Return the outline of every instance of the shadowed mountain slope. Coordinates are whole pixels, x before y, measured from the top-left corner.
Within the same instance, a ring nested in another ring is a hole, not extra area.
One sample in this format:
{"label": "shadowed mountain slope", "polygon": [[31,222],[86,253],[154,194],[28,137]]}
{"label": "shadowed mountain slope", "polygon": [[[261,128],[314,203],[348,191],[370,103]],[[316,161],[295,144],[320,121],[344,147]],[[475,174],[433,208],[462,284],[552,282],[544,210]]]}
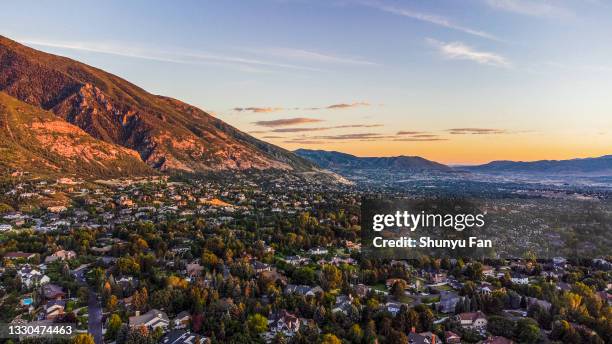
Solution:
{"label": "shadowed mountain slope", "polygon": [[152,94],[133,84],[114,75],[71,59],[42,52],[25,46],[4,37],[0,36],[0,91],[41,110],[46,110],[63,120],[78,127],[96,139],[132,150],[149,166],[161,171],[202,172],[255,169],[273,169],[299,171],[315,171],[315,167],[309,162],[284,149],[267,143],[242,132],[220,120],[197,108],[177,100]]}

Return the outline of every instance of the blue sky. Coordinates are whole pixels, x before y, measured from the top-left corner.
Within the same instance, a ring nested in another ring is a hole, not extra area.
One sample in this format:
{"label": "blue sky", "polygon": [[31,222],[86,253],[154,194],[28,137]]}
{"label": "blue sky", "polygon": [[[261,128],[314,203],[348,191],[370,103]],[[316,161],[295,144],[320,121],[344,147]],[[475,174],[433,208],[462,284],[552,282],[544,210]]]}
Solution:
{"label": "blue sky", "polygon": [[528,160],[594,156],[612,153],[612,43],[612,3],[594,0],[555,0],[373,1],[246,0],[242,1],[135,1],[131,2],[25,1],[6,3],[0,13],[0,34],[45,51],[68,56],[126,78],[153,93],[167,95],[189,102],[260,138],[293,150],[300,147],[338,150],[360,155],[417,155],[449,163],[473,163],[501,159]]}

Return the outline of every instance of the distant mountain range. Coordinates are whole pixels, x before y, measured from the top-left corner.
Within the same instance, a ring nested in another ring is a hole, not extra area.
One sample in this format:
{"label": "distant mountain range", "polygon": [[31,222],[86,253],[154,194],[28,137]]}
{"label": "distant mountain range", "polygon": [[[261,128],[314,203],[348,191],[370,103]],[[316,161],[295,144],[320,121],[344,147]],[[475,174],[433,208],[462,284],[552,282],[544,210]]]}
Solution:
{"label": "distant mountain range", "polygon": [[379,170],[394,170],[408,172],[419,172],[436,171],[449,172],[453,170],[448,166],[416,156],[376,157],[359,157],[344,153],[333,151],[298,149],[294,153],[309,160],[322,168],[338,171],[344,169]]}
{"label": "distant mountain range", "polygon": [[377,157],[359,157],[344,153],[333,151],[299,149],[294,152],[298,155],[309,160],[320,167],[340,172],[352,169],[359,170],[378,170],[412,172],[441,172],[464,171],[487,173],[518,173],[541,174],[593,174],[612,175],[612,155],[593,158],[562,160],[547,160],[528,162],[500,161],[494,161],[483,165],[450,167],[446,165],[415,156]]}
{"label": "distant mountain range", "polygon": [[543,160],[530,162],[502,161],[494,161],[486,164],[475,166],[464,166],[460,168],[469,171],[491,173],[502,172],[525,173],[552,174],[601,174],[612,175],[612,155],[600,156],[602,157],[564,160]]}
{"label": "distant mountain range", "polygon": [[152,94],[125,80],[101,70],[67,58],[46,53],[30,48],[4,37],[0,36],[0,157],[0,168],[77,173],[86,172],[95,175],[126,175],[176,171],[192,173],[254,169],[264,170],[269,169],[304,172],[319,171],[312,163],[286,150],[252,137],[199,109],[175,99]]}

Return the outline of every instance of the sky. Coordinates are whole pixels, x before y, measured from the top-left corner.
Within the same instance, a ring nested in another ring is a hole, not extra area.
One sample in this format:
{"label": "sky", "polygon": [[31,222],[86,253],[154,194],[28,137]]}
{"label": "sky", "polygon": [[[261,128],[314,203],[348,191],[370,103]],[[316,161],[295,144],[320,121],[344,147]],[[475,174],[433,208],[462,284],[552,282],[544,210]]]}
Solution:
{"label": "sky", "polygon": [[474,164],[497,160],[567,159],[612,154],[612,2],[601,0],[461,0],[452,1],[334,0],[150,1],[23,1],[6,2],[0,14],[0,34],[40,50],[73,58],[122,77],[155,94],[170,96],[194,105],[256,137],[291,150],[299,148],[334,150],[362,156],[419,156],[449,164]]}

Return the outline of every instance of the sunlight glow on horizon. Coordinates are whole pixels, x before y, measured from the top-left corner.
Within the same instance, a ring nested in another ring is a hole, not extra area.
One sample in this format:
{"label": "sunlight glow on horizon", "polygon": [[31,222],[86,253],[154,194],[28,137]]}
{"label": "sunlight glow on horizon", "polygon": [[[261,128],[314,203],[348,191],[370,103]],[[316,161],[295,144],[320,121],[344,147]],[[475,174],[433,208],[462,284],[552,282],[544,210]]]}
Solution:
{"label": "sunlight glow on horizon", "polygon": [[[525,161],[593,157],[612,154],[612,46],[603,44],[612,34],[612,3],[560,0],[547,6],[497,6],[491,1],[449,2],[396,1],[331,3],[323,0],[304,2],[282,2],[265,0],[241,3],[185,1],[180,7],[164,2],[121,2],[87,3],[68,1],[55,4],[27,0],[6,4],[0,14],[0,34],[43,51],[66,56],[107,71],[154,93],[176,98],[199,107],[251,135],[290,150],[299,148],[333,150],[361,156],[418,156],[448,164],[474,164],[500,160]],[[110,22],[103,26],[92,26],[90,22]],[[453,128],[473,130],[452,133]]]}

